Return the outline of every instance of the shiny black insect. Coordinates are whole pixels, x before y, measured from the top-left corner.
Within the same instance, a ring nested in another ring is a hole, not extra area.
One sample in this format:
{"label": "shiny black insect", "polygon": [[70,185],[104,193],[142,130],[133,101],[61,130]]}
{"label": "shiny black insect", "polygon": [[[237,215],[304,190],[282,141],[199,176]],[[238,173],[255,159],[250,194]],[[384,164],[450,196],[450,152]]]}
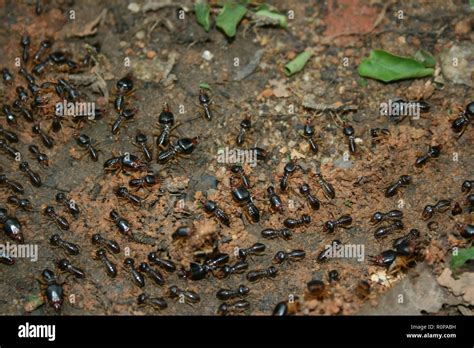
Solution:
{"label": "shiny black insect", "polygon": [[201,203],[205,212],[213,215],[224,225],[228,227],[230,227],[230,220],[228,216],[223,210],[219,208],[216,202],[209,200],[206,201]]}
{"label": "shiny black insect", "polygon": [[2,71],[2,75],[3,81],[7,84],[12,84],[13,80],[13,76],[10,71],[6,68],[3,68]]}
{"label": "shiny black insect", "polygon": [[97,162],[99,158],[99,150],[95,147],[94,143],[90,137],[88,135],[84,134],[80,134],[76,139],[77,144],[84,149],[88,153],[90,158],[95,162]]}
{"label": "shiny black insect", "polygon": [[435,213],[436,212],[441,213],[447,211],[450,207],[452,203],[452,201],[448,199],[443,199],[432,205],[426,205],[423,210],[422,214],[422,218],[423,220],[427,220],[431,218]]}
{"label": "shiny black insect", "polygon": [[[20,100],[16,100],[13,104],[13,106],[18,112],[19,110],[21,114],[27,122],[34,122],[34,117],[32,112],[24,106],[21,104]],[[42,97],[38,95],[39,96],[35,96],[34,100],[32,103],[32,109],[34,109],[39,105],[35,105],[44,102]]]}
{"label": "shiny black insect", "polygon": [[315,196],[311,194],[311,189],[308,184],[304,183],[299,187],[299,191],[306,199],[308,203],[313,210],[319,210],[320,206],[320,202]]}
{"label": "shiny black insect", "polygon": [[462,185],[461,187],[461,191],[465,193],[469,193],[474,185],[474,180],[465,180]]}
{"label": "shiny black insect", "polygon": [[318,262],[322,262],[326,261],[333,256],[342,245],[342,243],[338,240],[333,240],[330,245],[326,246],[318,255],[317,260]]}
{"label": "shiny black insect", "polygon": [[69,230],[70,227],[68,222],[67,219],[57,214],[53,206],[46,206],[44,210],[44,214],[48,217],[62,230]]}
{"label": "shiny black insect", "polygon": [[115,192],[118,197],[123,198],[135,205],[140,206],[141,206],[142,202],[142,199],[139,197],[129,192],[127,188],[122,186],[116,189]]}
{"label": "shiny black insect", "polygon": [[392,264],[396,259],[398,255],[396,251],[392,250],[387,250],[375,256],[369,256],[369,262],[382,267],[388,267],[392,265]]}
{"label": "shiny black insect", "polygon": [[286,316],[288,313],[288,307],[287,302],[279,302],[275,307],[272,313],[272,316]]}
{"label": "shiny black insect", "polygon": [[104,263],[106,270],[107,275],[112,278],[115,278],[117,275],[117,269],[114,263],[111,262],[108,258],[106,252],[106,250],[101,248],[96,251],[96,257]]}
{"label": "shiny black insect", "polygon": [[2,225],[2,229],[6,236],[13,240],[14,240],[20,243],[24,243],[24,238],[22,230],[22,225],[17,218],[13,216],[9,216],[7,210],[3,208],[0,208],[0,224]]}
{"label": "shiny black insect", "polygon": [[160,129],[160,133],[156,140],[156,146],[159,148],[164,148],[169,145],[171,135],[171,131],[179,125],[178,123],[175,127],[175,119],[174,115],[170,110],[168,103],[164,102],[163,105],[163,109],[159,116],[158,123],[155,127]]}
{"label": "shiny black insect", "polygon": [[314,154],[318,153],[319,148],[317,143],[314,138],[314,132],[315,134],[314,126],[310,118],[307,118],[303,129],[303,133],[302,135],[308,142],[310,146],[311,150]]}
{"label": "shiny black insect", "polygon": [[171,144],[169,149],[161,151],[158,155],[157,162],[164,164],[180,155],[188,155],[192,153],[196,147],[198,143],[198,137],[192,138],[182,138]]}
{"label": "shiny black insect", "polygon": [[296,172],[297,169],[302,169],[300,165],[297,165],[294,161],[290,161],[285,165],[284,169],[284,173],[280,181],[280,187],[281,191],[285,191],[287,189],[288,185],[289,177]]}
{"label": "shiny black insect", "polygon": [[265,161],[268,159],[268,155],[267,151],[259,147],[253,147],[248,150],[255,154],[257,161]]}
{"label": "shiny black insect", "polygon": [[43,60],[45,61],[38,62],[31,70],[31,72],[37,76],[38,76],[44,73],[48,65],[48,60]]}
{"label": "shiny black insect", "polygon": [[121,156],[113,157],[104,162],[104,169],[107,171],[141,171],[148,170],[148,165],[144,162],[143,162],[136,156],[132,154],[127,153]]}
{"label": "shiny black insect", "polygon": [[30,165],[26,162],[21,162],[19,165],[19,170],[27,175],[32,185],[36,187],[41,187],[42,183],[41,179],[38,173],[34,172],[29,166]]}
{"label": "shiny black insect", "polygon": [[240,248],[238,249],[238,253],[237,255],[239,259],[244,260],[249,256],[254,255],[260,255],[264,252],[266,248],[265,244],[261,243],[256,243],[251,246],[247,248]]}
{"label": "shiny black insect", "polygon": [[273,259],[274,264],[275,263],[280,264],[286,261],[292,262],[295,261],[299,261],[305,258],[306,254],[304,250],[296,249],[297,250],[292,250],[288,252],[282,251],[278,251],[275,255]]}
{"label": "shiny black insect", "polygon": [[231,165],[230,171],[234,174],[239,178],[242,185],[244,187],[247,189],[251,189],[251,185],[250,180],[248,176],[241,165],[233,165],[232,167]]}
{"label": "shiny black insect", "polygon": [[240,125],[240,129],[239,133],[236,138],[236,141],[237,145],[242,145],[245,141],[245,137],[247,133],[251,128],[252,126],[251,119],[250,115],[248,115],[241,121]]}
{"label": "shiny black insect", "polygon": [[458,223],[456,224],[456,228],[463,237],[467,239],[470,239],[474,237],[474,225],[470,224],[466,224]]}
{"label": "shiny black insect", "polygon": [[121,126],[124,121],[129,121],[133,119],[136,113],[136,109],[125,109],[121,110],[117,118],[113,124],[111,129],[111,133],[115,135],[119,132]]}
{"label": "shiny black insect", "polygon": [[387,187],[385,191],[385,197],[389,198],[393,196],[398,192],[399,188],[408,186],[411,182],[412,181],[410,176],[408,175],[403,175],[399,177],[399,178],[396,182]]}
{"label": "shiny black insect", "polygon": [[110,219],[115,223],[119,230],[123,235],[128,235],[131,231],[131,229],[129,221],[121,217],[117,211],[113,210],[110,213]]}
{"label": "shiny black insect", "polygon": [[190,237],[193,233],[194,232],[194,228],[191,226],[179,226],[172,235],[173,240],[181,239]]}
{"label": "shiny black insect", "polygon": [[13,159],[18,160],[16,159],[21,158],[21,155],[19,151],[15,148],[8,144],[4,139],[0,139],[0,150],[4,151],[5,153]]}
{"label": "shiny black insect", "polygon": [[117,241],[107,239],[103,237],[98,233],[97,233],[92,236],[91,240],[94,245],[103,246],[105,247],[112,252],[116,254],[119,254],[121,249]]}
{"label": "shiny black insect", "polygon": [[29,85],[30,84],[36,84],[35,77],[28,73],[28,71],[24,68],[23,67],[18,70],[19,74],[23,76]]}
{"label": "shiny black insect", "polygon": [[42,277],[43,281],[39,281],[41,285],[45,286],[44,293],[46,298],[49,305],[53,307],[56,311],[60,312],[63,302],[64,293],[63,288],[63,284],[58,283],[57,279],[53,271],[48,269],[44,269],[42,273]]}
{"label": "shiny black insect", "polygon": [[6,104],[4,104],[2,108],[4,115],[5,113],[6,119],[8,124],[13,126],[16,125],[17,125],[17,119],[15,115],[12,111],[10,107]]}
{"label": "shiny black insect", "polygon": [[387,220],[402,219],[403,217],[403,212],[399,210],[392,210],[386,213],[380,212],[375,212],[372,217],[370,221],[374,225]]}
{"label": "shiny black insect", "polygon": [[170,260],[161,258],[159,257],[158,256],[156,252],[152,252],[148,254],[148,261],[156,265],[161,268],[170,273],[172,273],[176,271],[176,266],[174,262]]}
{"label": "shiny black insect", "polygon": [[55,64],[60,65],[66,63],[67,59],[66,54],[65,56],[64,52],[58,51],[57,51],[50,53],[48,56],[48,60]]}
{"label": "shiny black insect", "polygon": [[77,278],[81,279],[85,278],[85,272],[81,269],[73,265],[72,265],[70,261],[66,259],[60,259],[57,263],[58,268],[63,271],[67,272],[73,275]]}
{"label": "shiny black insect", "polygon": [[30,200],[23,198],[17,197],[19,196],[12,195],[7,198],[7,203],[11,204],[20,209],[26,211],[30,211],[33,209]]}
{"label": "shiny black insect", "polygon": [[211,112],[210,105],[213,103],[211,99],[207,93],[202,89],[200,89],[199,94],[199,102],[204,111],[204,114],[207,120],[211,120],[213,117],[212,110]]}
{"label": "shiny black insect", "polygon": [[53,148],[54,144],[54,142],[52,138],[45,132],[41,129],[40,124],[36,124],[32,127],[32,131],[35,135],[36,133],[40,138],[43,144],[48,148]]}
{"label": "shiny black insect", "polygon": [[134,260],[130,258],[126,258],[124,261],[124,266],[129,268],[131,272],[133,282],[138,286],[140,287],[144,287],[145,286],[145,282],[143,274],[142,274],[135,268],[135,264]]}
{"label": "shiny black insect", "polygon": [[10,266],[15,264],[16,262],[16,260],[12,257],[2,252],[1,254],[0,252],[0,263],[5,265],[9,265]]}
{"label": "shiny black insect", "polygon": [[55,197],[56,202],[57,202],[64,205],[67,209],[70,214],[75,218],[77,218],[80,214],[80,210],[75,201],[71,199],[68,198],[65,193],[61,192],[58,192]]}
{"label": "shiny black insect", "polygon": [[144,262],[141,262],[139,266],[139,270],[144,273],[148,275],[155,283],[161,286],[164,285],[165,281],[162,274],[158,271],[152,268],[148,263]]}
{"label": "shiny black insect", "polygon": [[220,315],[227,315],[233,313],[241,313],[249,309],[250,308],[250,304],[248,301],[244,300],[238,300],[238,301],[231,303],[227,303],[225,302],[220,305],[217,312]]}
{"label": "shiny black insect", "polygon": [[397,230],[401,230],[405,227],[404,226],[401,220],[395,220],[393,223],[387,226],[383,226],[378,228],[374,231],[374,237],[378,239],[384,237],[389,234],[392,233]]}
{"label": "shiny black insect", "polygon": [[291,239],[292,235],[293,235],[291,231],[288,229],[273,229],[269,228],[271,229],[265,229],[261,231],[262,238],[263,237],[268,239],[281,238],[287,240]]}
{"label": "shiny black insect", "polygon": [[474,115],[474,102],[470,102],[465,108],[465,110],[452,122],[452,126],[453,132],[458,134],[458,138],[460,138],[470,123]]}
{"label": "shiny black insect", "polygon": [[182,300],[187,303],[194,304],[200,302],[200,296],[196,292],[188,290],[183,290],[174,285],[169,287],[168,291],[170,299],[171,298],[177,298],[181,301]]}
{"label": "shiny black insect", "polygon": [[146,188],[154,186],[161,182],[161,178],[156,174],[148,174],[144,176],[144,177],[132,179],[129,182],[129,186],[132,187],[139,189],[140,188]]}
{"label": "shiny black insect", "polygon": [[383,139],[391,135],[391,133],[388,129],[384,128],[374,128],[370,129],[370,134],[372,138],[373,143],[375,143],[379,142]]}
{"label": "shiny black insect", "polygon": [[144,156],[146,162],[151,162],[153,158],[152,150],[148,145],[148,138],[144,133],[138,132],[135,137],[135,141],[134,145],[135,145],[141,149]]}
{"label": "shiny black insect", "polygon": [[233,274],[238,274],[243,273],[246,269],[247,271],[249,264],[245,261],[239,261],[232,265],[225,265],[219,269],[219,274],[217,275],[221,278],[225,278]]}
{"label": "shiny black insect", "polygon": [[49,40],[43,40],[42,42],[41,40],[40,46],[38,50],[34,55],[33,57],[33,61],[38,62],[41,60],[41,56],[44,54],[47,49],[51,48],[52,44],[53,43]]}
{"label": "shiny black insect", "polygon": [[328,276],[329,282],[336,282],[340,280],[340,276],[338,271],[336,270],[331,270],[328,272]]}
{"label": "shiny black insect", "polygon": [[62,248],[69,254],[72,255],[77,255],[80,253],[80,249],[78,245],[64,240],[57,234],[52,234],[49,241],[51,245]]}
{"label": "shiny black insect", "polygon": [[23,186],[19,183],[15,181],[8,179],[6,175],[4,174],[0,174],[0,186],[5,186],[9,189],[15,193],[20,194],[24,194],[24,190]]}
{"label": "shiny black insect", "polygon": [[146,304],[156,309],[161,310],[165,309],[169,306],[168,305],[166,301],[163,297],[151,297],[145,293],[141,293],[137,298],[137,304],[141,305]]}
{"label": "shiny black insect", "polygon": [[305,214],[304,214],[300,217],[302,218],[286,218],[283,223],[285,227],[292,229],[295,228],[300,227],[304,225],[309,225],[311,222],[311,218],[309,215]]}
{"label": "shiny black insect", "polygon": [[437,158],[440,156],[441,152],[441,148],[440,144],[435,146],[429,146],[427,152],[423,156],[417,157],[415,162],[415,166],[420,167],[427,163],[427,161],[431,158]]}
{"label": "shiny black insect", "polygon": [[16,90],[20,102],[25,103],[28,99],[28,94],[24,87],[23,86],[19,86],[14,90]]}
{"label": "shiny black insect", "polygon": [[[222,253],[218,253],[214,256],[210,257],[206,257],[204,264],[200,264],[195,262],[191,262],[189,271],[187,273],[187,278],[194,280],[200,280],[205,278],[209,272],[212,272],[218,269],[219,266],[222,266],[228,262],[230,258],[228,254]],[[226,276],[224,271],[219,272],[225,276]]]}
{"label": "shiny black insect", "polygon": [[278,270],[273,266],[271,266],[266,269],[260,270],[256,270],[248,272],[246,277],[248,281],[253,282],[255,282],[265,278],[271,279],[276,277],[278,273]]}
{"label": "shiny black insect", "polygon": [[348,140],[348,144],[350,153],[354,153],[356,152],[355,133],[354,128],[350,125],[345,125],[343,129],[343,133],[346,137]]}
{"label": "shiny black insect", "polygon": [[30,36],[26,33],[24,33],[21,38],[20,44],[22,48],[22,59],[24,63],[27,63],[29,59],[29,50],[31,42]]}
{"label": "shiny black insect", "polygon": [[272,210],[280,212],[284,211],[283,210],[283,204],[281,198],[277,195],[273,186],[269,186],[267,189],[268,197]]}
{"label": "shiny black insect", "polygon": [[41,153],[40,149],[35,145],[33,144],[29,146],[29,150],[32,155],[33,153],[33,155],[40,164],[45,166],[49,166],[49,158],[46,154],[42,153]]}
{"label": "shiny black insect", "polygon": [[12,143],[16,143],[18,142],[18,138],[17,134],[4,128],[4,127],[0,125],[0,136],[3,136],[8,142]]}
{"label": "shiny black insect", "polygon": [[395,239],[393,242],[393,249],[399,254],[403,255],[407,255],[407,245],[409,248],[411,241],[412,241],[420,236],[420,234],[419,230],[415,229],[411,229],[406,235]]}
{"label": "shiny black insect", "polygon": [[60,78],[59,80],[58,78],[58,83],[64,92],[65,92],[67,100],[71,102],[72,102],[76,101],[79,97],[79,93],[77,89],[72,86],[69,82],[65,80]]}
{"label": "shiny black insect", "polygon": [[260,212],[253,202],[253,199],[249,191],[245,187],[241,186],[238,187],[234,186],[234,183],[231,179],[232,195],[235,202],[240,205],[246,207],[246,213],[254,223],[260,222]]}
{"label": "shiny black insect", "polygon": [[244,285],[240,285],[237,289],[221,289],[216,293],[216,297],[220,300],[224,301],[235,298],[240,297],[244,297],[248,295],[250,291],[248,287]]}

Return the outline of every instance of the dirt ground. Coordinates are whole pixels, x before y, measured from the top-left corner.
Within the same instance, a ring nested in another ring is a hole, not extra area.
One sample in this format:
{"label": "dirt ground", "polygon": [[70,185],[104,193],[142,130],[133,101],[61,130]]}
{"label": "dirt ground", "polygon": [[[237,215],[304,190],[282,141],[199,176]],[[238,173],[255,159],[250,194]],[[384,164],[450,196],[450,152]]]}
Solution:
{"label": "dirt ground", "polygon": [[[83,156],[72,134],[77,124],[65,118],[61,133],[49,132],[57,143],[53,149],[46,149],[21,116],[17,130],[21,142],[14,144],[43,180],[43,186],[35,189],[8,156],[0,152],[0,165],[9,178],[25,183],[26,197],[32,201],[35,211],[26,213],[7,206],[23,224],[26,243],[39,245],[39,261],[18,259],[14,266],[0,265],[0,314],[55,314],[51,308],[42,304],[42,291],[36,279],[46,267],[59,272],[53,261],[65,257],[86,272],[86,280],[60,275],[67,297],[61,313],[65,315],[127,314],[214,315],[221,302],[215,297],[218,289],[248,284],[250,308],[245,314],[269,315],[278,302],[296,299],[290,310],[298,314],[466,314],[474,307],[437,283],[437,278],[449,264],[452,247],[468,244],[455,230],[455,222],[472,223],[472,214],[452,215],[450,211],[437,214],[428,222],[436,221],[437,227],[420,218],[424,206],[447,198],[466,206],[461,184],[472,176],[474,134],[471,125],[459,140],[451,130],[451,122],[474,96],[471,87],[450,82],[435,83],[433,77],[388,84],[359,78],[356,66],[376,47],[402,56],[413,56],[420,47],[438,57],[453,45],[473,40],[471,16],[463,1],[407,1],[401,2],[367,1],[270,1],[281,12],[295,11],[287,29],[255,26],[247,17],[239,26],[235,39],[229,40],[213,26],[207,34],[197,23],[187,0],[146,12],[142,9],[154,1],[138,2],[140,10],[133,13],[125,2],[83,1],[43,1],[43,13],[36,16],[34,2],[0,0],[0,66],[15,72],[15,85],[26,85],[24,79],[16,73],[15,58],[21,55],[20,39],[25,29],[31,37],[31,51],[36,52],[40,41],[48,37],[54,41],[53,50],[64,50],[77,60],[85,54],[84,43],[101,45],[97,65],[75,75],[100,76],[93,87],[76,84],[84,99],[107,108],[102,118],[79,126],[81,131],[99,143],[100,158],[97,163]],[[277,265],[278,277],[250,284],[242,273],[220,280],[210,275],[205,280],[193,281],[165,272],[166,284],[160,288],[146,278],[147,285],[142,289],[133,284],[129,270],[122,267],[126,250],[137,264],[146,259],[149,252],[159,250],[160,254],[187,269],[196,251],[209,249],[218,240],[220,251],[231,255],[230,263],[235,264],[234,250],[260,242],[266,245],[265,255],[248,258],[249,270],[268,268],[277,250],[305,249],[306,256],[302,261]],[[129,179],[143,174],[104,173],[103,161],[126,151],[140,156],[140,150],[131,144],[138,129],[144,131],[151,140],[163,101],[167,101],[181,125],[174,131],[178,136],[199,137],[199,144],[189,158],[179,159],[178,164],[160,165],[154,159],[151,166],[164,180],[161,186],[136,192],[147,201],[139,210],[119,199],[112,190],[119,185],[128,186]],[[252,183],[251,191],[262,217],[255,225],[240,217],[243,210],[232,201],[227,165],[216,161],[219,148],[234,148],[240,122],[248,112],[252,117],[252,127],[244,147],[256,146],[266,149],[269,157],[255,167],[243,166]],[[391,248],[392,239],[403,235],[413,228],[420,230],[422,248],[416,267],[389,276],[384,268],[370,264],[367,257]],[[103,81],[112,101],[115,82],[131,71],[137,89],[129,103],[138,110],[134,121],[125,124],[116,136],[109,129],[118,115],[101,91]],[[417,120],[408,118],[397,124],[380,115],[380,104],[396,97],[429,102],[430,111]],[[277,188],[289,156],[304,168],[291,177],[289,192],[281,195],[286,210],[282,213],[270,213],[266,190],[270,183]],[[93,258],[97,249],[90,241],[95,232],[119,242],[122,252],[108,257],[119,266],[117,278],[109,279],[101,262]],[[375,240],[370,218],[374,212],[402,209],[404,228],[381,240]],[[334,239],[366,247],[363,262],[348,258],[317,262],[317,255]],[[281,228],[286,217],[296,217],[310,213],[312,224],[294,230],[292,240],[264,240],[259,233],[265,228]],[[153,239],[155,245],[135,243],[122,236],[108,217],[113,208],[130,221],[134,231]],[[397,308],[397,295],[415,296],[426,291],[424,284],[440,295],[429,303],[403,311]],[[305,48],[313,48],[314,55],[301,73],[286,78],[282,67]],[[202,196],[215,201],[231,218],[231,228],[220,225],[217,220],[205,214],[199,203]],[[208,83],[213,101],[214,119],[199,117],[198,92],[201,83]],[[202,301],[191,306],[166,297],[170,285],[198,292]],[[313,119],[321,151],[314,156],[300,134],[307,116]],[[81,208],[79,219],[73,219],[53,200],[58,191],[65,191]],[[48,243],[53,232],[81,247],[80,255],[70,257]],[[50,204],[71,223],[70,231],[62,232],[43,215],[41,207]],[[167,298],[168,308],[162,311],[136,304],[136,298],[142,292]],[[323,232],[324,221],[349,213],[354,221],[349,229],[338,228],[333,234]],[[336,199],[326,199],[315,177],[316,161],[321,162],[321,173],[336,189]],[[311,211],[297,189],[305,181],[322,203],[319,211]],[[414,165],[416,157],[425,152],[429,145],[442,145],[441,156],[418,169]],[[346,158],[348,146],[339,123],[348,121],[355,129],[357,152]],[[411,175],[413,183],[388,199],[382,191],[404,174]],[[50,158],[50,167],[42,168],[28,153],[28,144],[37,143]],[[305,296],[307,282],[318,279],[326,283],[326,292],[319,300]],[[174,241],[171,234],[182,225],[193,226],[195,231],[189,239]],[[373,127],[389,128],[391,135],[375,145],[368,131]],[[1,95],[5,103],[12,103],[17,92],[2,84]],[[51,125],[51,109],[38,116],[45,130]],[[51,69],[39,80],[43,82],[67,75]],[[357,289],[362,280],[370,283],[371,293],[362,297]],[[327,273],[337,269],[341,280],[330,284]],[[338,106],[352,106],[353,111],[329,111]],[[0,187],[2,207],[10,192]],[[202,58],[205,50],[212,54],[212,60]],[[396,16],[401,9],[405,15],[402,21]],[[253,70],[247,66],[260,57]],[[417,291],[407,292],[414,281]],[[70,19],[70,10],[75,10],[75,20]],[[180,9],[184,10],[184,19],[179,19]],[[4,117],[0,125],[7,127]]]}

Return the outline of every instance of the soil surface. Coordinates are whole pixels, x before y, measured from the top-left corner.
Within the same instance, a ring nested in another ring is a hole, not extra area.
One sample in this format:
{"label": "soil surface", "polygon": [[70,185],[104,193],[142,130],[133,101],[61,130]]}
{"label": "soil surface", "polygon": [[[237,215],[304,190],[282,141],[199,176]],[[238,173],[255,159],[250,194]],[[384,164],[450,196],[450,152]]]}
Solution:
{"label": "soil surface", "polygon": [[[15,86],[27,86],[14,63],[21,54],[20,38],[26,31],[31,38],[30,56],[36,52],[41,41],[49,37],[54,43],[50,52],[62,50],[78,62],[92,45],[100,43],[100,52],[93,54],[94,62],[73,72],[51,66],[38,78],[38,84],[63,77],[77,87],[82,101],[93,102],[104,111],[101,118],[77,124],[71,117],[62,119],[62,130],[56,133],[51,130],[55,104],[61,101],[54,91],[47,92],[48,104],[33,111],[42,128],[55,139],[55,146],[48,150],[20,114],[17,127],[10,127],[2,116],[1,125],[16,132],[21,140],[13,145],[44,181],[40,188],[33,187],[13,159],[1,151],[0,166],[8,178],[22,183],[34,209],[28,213],[5,203],[11,191],[0,187],[0,204],[21,221],[26,244],[38,245],[38,260],[17,259],[12,267],[0,263],[0,314],[58,314],[44,302],[44,289],[37,280],[45,267],[55,271],[63,285],[66,297],[61,313],[65,315],[127,314],[214,315],[222,302],[215,297],[220,288],[236,289],[241,283],[248,286],[250,307],[244,314],[269,315],[279,302],[288,301],[289,311],[296,314],[328,315],[343,314],[396,314],[397,296],[386,297],[392,288],[403,295],[407,289],[396,285],[426,274],[426,284],[445,295],[433,298],[436,304],[417,307],[414,314],[465,313],[473,307],[438,284],[436,279],[449,264],[452,248],[469,244],[455,229],[456,222],[473,223],[461,186],[464,180],[472,179],[474,129],[470,125],[458,140],[450,126],[474,95],[468,85],[434,81],[443,74],[437,69],[436,76],[387,84],[360,78],[356,66],[376,47],[401,56],[413,56],[421,47],[437,57],[454,45],[473,41],[472,20],[465,2],[425,1],[384,2],[380,1],[270,1],[281,12],[295,11],[287,29],[255,25],[249,17],[241,21],[235,39],[229,39],[213,25],[207,34],[196,22],[190,2],[137,2],[138,11],[124,2],[84,1],[44,1],[41,15],[36,15],[34,1],[0,1],[0,67],[8,67],[14,74],[14,86],[2,84],[0,92],[3,102],[11,105],[16,98]],[[229,163],[218,163],[219,150],[239,148],[235,140],[245,115],[251,115],[252,126],[241,149],[264,148],[268,156],[254,167],[246,163],[243,167],[251,182],[250,191],[262,217],[254,224],[231,196]],[[230,254],[230,264],[237,262],[236,251],[258,242],[266,244],[265,254],[247,257],[248,270],[221,280],[209,274],[204,280],[194,281],[179,276],[199,252],[210,252],[216,244],[220,252]],[[155,156],[149,168],[163,179],[157,186],[136,191],[128,186],[129,179],[144,176],[144,172],[107,173],[102,166],[107,159],[127,152],[143,158],[141,150],[132,144],[138,129],[145,133]],[[171,133],[178,137],[199,137],[194,152],[165,165],[156,162],[155,135],[161,131],[155,127],[166,100],[180,125]],[[179,271],[172,273],[162,271],[166,285],[157,286],[147,276],[144,289],[135,285],[123,259],[131,256],[137,267],[153,251],[176,262]],[[395,271],[372,264],[369,258],[391,248],[393,239],[407,234],[412,229],[420,230],[416,255]],[[135,85],[134,95],[126,97],[128,107],[137,108],[134,120],[124,123],[116,136],[110,130],[118,115],[113,106],[116,81],[130,73]],[[380,114],[380,104],[397,99],[426,101],[431,108],[418,119],[407,117],[397,124]],[[246,278],[248,271],[268,268],[276,252],[303,249],[306,253],[304,260],[276,265],[278,276],[251,284]],[[385,212],[395,209],[402,210],[404,228],[376,241],[370,219],[375,211]],[[97,233],[120,244],[121,254],[106,253],[119,270],[116,278],[109,278],[90,238]],[[335,258],[319,263],[317,259],[321,251],[336,238],[341,243],[365,247],[363,258]],[[266,228],[282,228],[286,217],[298,218],[309,213],[312,223],[294,229],[291,240],[261,238],[261,231]],[[447,198],[460,204],[464,213],[439,212],[427,221],[420,218],[425,205],[434,203]],[[302,72],[288,78],[284,74],[285,64],[308,47],[315,53]],[[99,161],[93,162],[77,143],[74,135],[84,132],[97,142]],[[138,240],[133,241],[121,234],[108,215],[113,208],[129,221]],[[204,212],[201,201],[206,198],[215,201],[231,220],[230,228]],[[168,295],[171,284],[200,294],[201,302],[190,305]],[[80,255],[71,256],[48,242],[54,233],[80,246]],[[213,119],[207,121],[199,104],[199,84],[209,84]],[[44,206],[51,205],[70,222],[70,231],[62,231],[43,214]],[[319,152],[314,155],[301,135],[307,117],[313,121]],[[169,307],[160,311],[137,303],[137,296],[143,292],[153,297],[165,297]],[[77,279],[60,271],[55,262],[63,257],[86,272],[86,279]],[[146,201],[138,208],[114,194],[114,188],[124,186]],[[281,194],[279,182],[290,158],[302,167],[289,178],[289,189]],[[323,232],[324,223],[346,214],[352,217],[350,228],[336,228],[334,233]],[[411,175],[412,183],[387,199],[383,191],[402,175]],[[54,198],[63,191],[82,211],[76,220]],[[284,212],[272,212],[267,197],[267,186],[274,185],[283,202]],[[441,145],[441,155],[419,168],[413,165],[429,146]],[[319,211],[312,210],[298,188],[306,182],[321,203]],[[319,162],[322,176],[335,187],[336,197],[330,200],[324,195],[315,173]],[[33,143],[49,156],[49,167],[40,166],[27,149]],[[341,130],[345,123],[354,126],[356,153],[348,153],[348,141]],[[308,292],[307,283],[312,280],[323,280],[326,289],[315,295]],[[176,240],[171,237],[179,226],[192,227],[192,236]],[[376,141],[371,138],[370,128],[387,128],[391,134]],[[340,280],[329,282],[328,271],[338,270]],[[154,10],[142,11],[154,3],[166,4]],[[370,292],[363,292],[361,280],[370,284]],[[1,243],[14,242],[2,234]]]}

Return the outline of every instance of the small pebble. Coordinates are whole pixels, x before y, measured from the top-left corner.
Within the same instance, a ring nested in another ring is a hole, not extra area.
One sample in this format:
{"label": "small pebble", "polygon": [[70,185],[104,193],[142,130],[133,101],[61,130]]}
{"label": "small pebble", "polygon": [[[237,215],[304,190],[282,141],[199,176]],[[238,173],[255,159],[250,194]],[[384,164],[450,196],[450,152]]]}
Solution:
{"label": "small pebble", "polygon": [[136,13],[140,11],[140,6],[136,3],[133,2],[128,5],[128,10],[129,10],[134,13]]}
{"label": "small pebble", "polygon": [[208,61],[213,60],[211,59],[215,56],[208,50],[205,50],[202,54],[202,56],[201,56],[204,60]]}

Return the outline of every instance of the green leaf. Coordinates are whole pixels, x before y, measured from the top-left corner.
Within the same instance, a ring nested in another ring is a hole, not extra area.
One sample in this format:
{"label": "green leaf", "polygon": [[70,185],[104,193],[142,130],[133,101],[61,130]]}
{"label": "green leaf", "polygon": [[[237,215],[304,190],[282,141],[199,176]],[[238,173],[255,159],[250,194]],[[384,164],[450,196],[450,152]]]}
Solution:
{"label": "green leaf", "polygon": [[195,13],[197,21],[204,29],[207,33],[209,31],[210,27],[210,6],[204,1],[197,1],[195,4]]}
{"label": "green leaf", "polygon": [[288,77],[302,70],[312,55],[312,51],[305,51],[299,55],[291,61],[285,66],[285,73]]}
{"label": "green leaf", "polygon": [[237,26],[245,15],[247,11],[245,7],[232,1],[226,3],[219,14],[216,19],[216,26],[222,30],[228,37],[234,37],[236,33]]}
{"label": "green leaf", "polygon": [[426,67],[429,68],[434,68],[436,64],[435,58],[427,51],[423,49],[420,49],[415,53],[414,58],[415,59],[421,63]]}
{"label": "green leaf", "polygon": [[202,83],[198,85],[200,86],[199,87],[203,89],[211,90],[210,86],[208,86],[210,85],[206,83]]}
{"label": "green leaf", "polygon": [[256,16],[265,17],[266,17],[274,21],[278,21],[280,27],[287,28],[287,20],[286,16],[275,11],[271,11],[267,9],[261,9],[255,13]]}
{"label": "green leaf", "polygon": [[456,255],[453,255],[451,262],[451,268],[453,269],[458,268],[464,265],[466,261],[473,259],[474,259],[474,247],[470,247],[472,248],[464,249],[460,249]]}
{"label": "green leaf", "polygon": [[368,80],[363,78],[359,78],[357,82],[360,87],[367,87],[368,85]]}
{"label": "green leaf", "polygon": [[434,75],[434,69],[430,68],[426,68],[423,64],[411,58],[397,56],[382,50],[372,50],[370,54],[369,58],[363,59],[358,68],[358,72],[360,76],[366,77],[386,82],[395,81],[405,79],[426,77]]}

